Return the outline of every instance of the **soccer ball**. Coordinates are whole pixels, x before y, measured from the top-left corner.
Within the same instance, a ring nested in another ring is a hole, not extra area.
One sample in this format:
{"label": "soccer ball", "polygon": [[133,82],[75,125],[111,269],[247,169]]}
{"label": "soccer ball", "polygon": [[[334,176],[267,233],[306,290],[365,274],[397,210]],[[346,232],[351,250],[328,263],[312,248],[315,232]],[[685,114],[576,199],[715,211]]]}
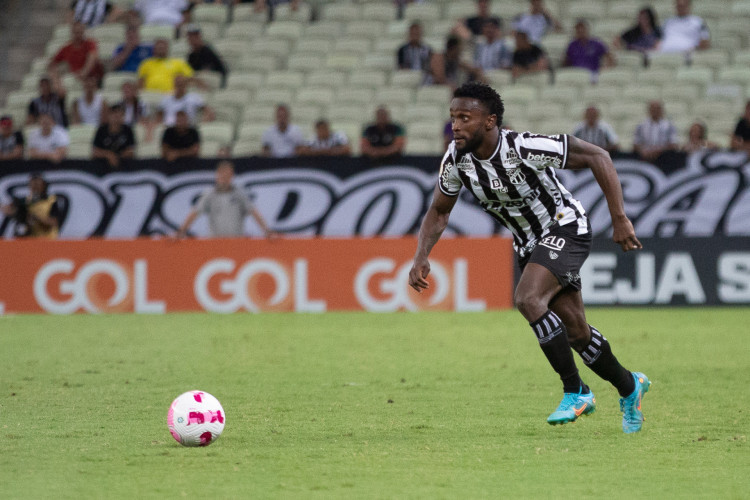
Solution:
{"label": "soccer ball", "polygon": [[225,416],[224,411],[220,403],[215,397],[208,393],[196,390],[183,393],[172,402],[167,415],[167,422],[169,430],[176,441],[185,446],[207,446],[219,438],[225,426]]}

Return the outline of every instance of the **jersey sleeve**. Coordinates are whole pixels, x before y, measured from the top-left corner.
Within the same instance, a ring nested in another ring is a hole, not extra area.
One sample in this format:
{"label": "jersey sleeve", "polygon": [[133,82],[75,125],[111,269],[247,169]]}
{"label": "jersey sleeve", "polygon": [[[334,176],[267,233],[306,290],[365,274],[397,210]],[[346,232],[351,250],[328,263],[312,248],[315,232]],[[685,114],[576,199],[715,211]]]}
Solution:
{"label": "jersey sleeve", "polygon": [[452,143],[446,152],[441,162],[438,180],[439,189],[445,194],[449,196],[457,196],[462,186],[462,183],[455,164],[454,144]]}
{"label": "jersey sleeve", "polygon": [[544,170],[547,168],[553,168],[564,169],[567,163],[569,142],[567,134],[551,135],[552,136],[534,134],[527,132],[519,135],[515,138],[515,145],[524,164],[539,170]]}

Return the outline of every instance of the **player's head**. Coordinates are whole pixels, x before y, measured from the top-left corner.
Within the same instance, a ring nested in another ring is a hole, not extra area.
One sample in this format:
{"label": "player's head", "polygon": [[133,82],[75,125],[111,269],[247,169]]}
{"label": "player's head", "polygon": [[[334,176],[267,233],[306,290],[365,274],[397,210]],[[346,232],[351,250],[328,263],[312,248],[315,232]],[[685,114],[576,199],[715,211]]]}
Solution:
{"label": "player's head", "polygon": [[215,181],[217,189],[227,189],[231,187],[234,175],[234,166],[231,162],[227,161],[222,161],[217,164],[215,172]]}
{"label": "player's head", "polygon": [[504,105],[500,96],[493,88],[485,84],[476,82],[469,82],[459,87],[454,91],[450,109],[451,121],[458,152],[462,154],[473,151],[481,145],[487,134],[499,128],[502,123],[504,112]]}

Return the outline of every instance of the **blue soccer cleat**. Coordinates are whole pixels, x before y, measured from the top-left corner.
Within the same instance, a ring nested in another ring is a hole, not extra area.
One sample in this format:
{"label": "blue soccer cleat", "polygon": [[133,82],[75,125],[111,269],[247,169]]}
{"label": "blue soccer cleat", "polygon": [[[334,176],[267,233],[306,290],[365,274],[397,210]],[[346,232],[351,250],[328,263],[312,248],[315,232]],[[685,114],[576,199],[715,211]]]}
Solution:
{"label": "blue soccer cleat", "polygon": [[561,402],[557,409],[547,418],[547,422],[552,425],[564,424],[570,422],[574,422],[580,415],[588,415],[594,412],[596,400],[592,391],[587,394],[581,394],[579,390],[579,393],[565,393]]}
{"label": "blue soccer cleat", "polygon": [[641,430],[644,419],[641,409],[641,404],[643,396],[649,390],[651,383],[644,373],[638,372],[633,372],[633,376],[635,381],[635,389],[629,396],[620,399],[620,409],[623,413],[622,425],[624,433],[634,433]]}

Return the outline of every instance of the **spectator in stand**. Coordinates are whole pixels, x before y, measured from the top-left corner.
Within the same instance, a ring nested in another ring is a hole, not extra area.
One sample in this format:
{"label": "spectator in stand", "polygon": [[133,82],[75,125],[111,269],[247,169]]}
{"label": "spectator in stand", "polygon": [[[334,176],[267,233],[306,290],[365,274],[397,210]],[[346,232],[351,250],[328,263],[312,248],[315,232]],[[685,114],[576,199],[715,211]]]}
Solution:
{"label": "spectator in stand", "polygon": [[496,22],[502,28],[502,21],[499,17],[491,15],[490,10],[491,4],[490,0],[477,0],[477,11],[476,15],[459,21],[453,29],[452,33],[467,42],[483,34],[483,28],[486,21],[492,21]]}
{"label": "spectator in stand", "polygon": [[592,76],[597,75],[603,62],[605,67],[611,67],[615,65],[615,59],[606,44],[598,38],[591,38],[588,23],[584,20],[578,20],[575,25],[575,33],[574,38],[570,43],[567,48],[563,66],[568,67],[577,67],[587,69],[592,72]]}
{"label": "spectator in stand", "polygon": [[407,43],[399,47],[397,54],[397,65],[399,70],[415,70],[424,71],[428,70],[432,51],[430,47],[423,42],[423,30],[420,22],[413,22],[409,28]]}
{"label": "spectator in stand", "polygon": [[405,150],[406,138],[404,128],[400,125],[391,121],[389,112],[386,106],[382,105],[377,108],[375,116],[375,122],[365,127],[361,141],[361,147],[362,155],[375,160],[388,160],[401,156]]}
{"label": "spectator in stand", "polygon": [[134,82],[126,81],[121,85],[122,99],[119,103],[123,108],[124,112],[124,123],[134,128],[138,124],[145,125],[150,122],[150,109],[147,103],[140,98],[138,86]]}
{"label": "spectator in stand", "polygon": [[750,99],[746,104],[743,116],[739,119],[731,138],[731,149],[737,151],[744,151],[750,155]]}
{"label": "spectator in stand", "polygon": [[13,118],[9,115],[5,115],[0,118],[0,161],[5,160],[14,160],[23,159],[24,149],[24,138],[23,133],[19,130],[13,131]]}
{"label": "spectator in stand", "polygon": [[115,104],[109,108],[109,112],[107,118],[107,123],[100,126],[97,131],[93,143],[93,150],[92,157],[95,159],[105,159],[111,168],[118,169],[122,159],[129,159],[134,157],[135,143],[135,139],[133,131],[131,127],[124,123],[124,110],[121,105]]}
{"label": "spectator in stand", "polygon": [[164,97],[161,101],[158,120],[169,126],[175,125],[176,119],[176,115],[178,111],[185,111],[191,124],[195,125],[200,121],[213,121],[215,117],[214,111],[206,105],[204,100],[199,93],[187,91],[188,83],[188,79],[181,75],[177,75],[174,80],[174,91],[172,95]]}
{"label": "spectator in stand", "polygon": [[520,31],[526,33],[531,43],[535,44],[539,44],[544,36],[551,30],[558,32],[564,31],[561,24],[555,17],[553,17],[544,5],[543,0],[529,0],[530,7],[529,12],[517,16],[513,19],[512,26],[515,31]]}
{"label": "spectator in stand", "polygon": [[29,180],[29,194],[24,198],[14,198],[13,203],[0,207],[0,211],[7,216],[15,220],[14,236],[19,238],[26,237],[40,237],[52,239],[57,238],[60,221],[60,209],[55,195],[48,195],[48,184],[39,173],[32,173]]}
{"label": "spectator in stand", "polygon": [[206,190],[198,200],[175,236],[183,239],[196,218],[205,213],[208,217],[210,237],[238,237],[244,235],[244,219],[249,215],[253,217],[267,238],[274,238],[277,234],[270,230],[264,219],[244,192],[233,185],[234,167],[230,161],[220,161],[217,166],[215,174],[215,184],[213,188]]}
{"label": "spectator in stand", "polygon": [[701,17],[691,14],[691,0],[675,0],[675,6],[676,16],[666,20],[662,28],[663,34],[662,38],[657,47],[658,51],[667,53],[684,52],[690,52],[696,50],[705,50],[710,48],[710,35],[709,30],[705,22]]}
{"label": "spectator in stand", "polygon": [[54,118],[49,114],[44,113],[39,116],[39,128],[32,130],[29,134],[28,142],[29,150],[29,159],[38,159],[50,161],[54,163],[58,163],[64,159],[67,154],[67,148],[70,143],[69,136],[65,128],[55,124]]}
{"label": "spectator in stand", "polygon": [[424,85],[448,85],[454,89],[467,81],[476,80],[483,80],[483,75],[481,69],[473,66],[464,61],[462,57],[463,45],[461,40],[455,36],[449,36],[446,42],[445,52],[441,53],[433,53],[431,58],[429,71],[426,75],[424,81]]}
{"label": "spectator in stand", "polygon": [[58,51],[48,64],[48,71],[54,77],[59,77],[59,65],[65,63],[69,72],[73,74],[79,81],[83,82],[87,76],[94,76],[99,84],[104,74],[104,69],[99,59],[96,41],[85,37],[85,25],[79,22],[75,22],[71,27],[71,40]]}
{"label": "spectator in stand", "polygon": [[583,117],[583,121],[577,124],[573,131],[572,135],[590,143],[594,144],[611,153],[616,152],[619,148],[619,139],[612,126],[600,119],[600,111],[596,106],[590,105],[585,111]]}
{"label": "spectator in stand", "polygon": [[477,67],[484,71],[500,69],[510,69],[512,60],[512,53],[503,39],[500,24],[496,19],[489,19],[484,21],[482,32],[485,39],[477,45],[475,53],[474,62]]}
{"label": "spectator in stand", "polygon": [[109,61],[108,66],[111,71],[117,71],[136,72],[142,62],[149,58],[153,57],[153,45],[142,43],[140,37],[140,28],[136,25],[130,25],[126,28],[125,37],[125,42],[117,47],[114,52],[112,57]]}
{"label": "spectator in stand", "polygon": [[69,23],[78,22],[83,23],[86,27],[91,28],[104,23],[109,23],[116,22],[125,12],[117,6],[106,0],[72,0],[69,13]]}
{"label": "spectator in stand", "polygon": [[284,104],[279,104],[276,109],[275,114],[276,123],[264,131],[261,139],[263,148],[262,153],[263,156],[278,158],[292,157],[296,154],[296,150],[299,146],[304,145],[304,137],[300,128],[296,125],[290,123],[290,112],[288,106]]}
{"label": "spectator in stand", "polygon": [[198,131],[195,127],[191,126],[189,119],[185,111],[177,111],[175,125],[165,129],[161,140],[162,156],[166,161],[171,162],[181,158],[194,158],[198,157],[200,150],[200,136]]}
{"label": "spectator in stand", "polygon": [[26,123],[27,126],[37,124],[40,114],[50,114],[58,125],[67,128],[68,124],[68,118],[65,109],[65,100],[66,92],[64,88],[61,84],[59,78],[41,77],[39,84],[39,89],[40,95],[31,101],[28,108],[28,113]]}
{"label": "spectator in stand", "polygon": [[673,151],[678,149],[678,133],[676,128],[672,122],[665,117],[663,104],[659,101],[651,101],[648,105],[648,118],[639,124],[636,128],[634,136],[633,145],[634,152],[644,160],[653,161],[666,151]]}
{"label": "spectator in stand", "polygon": [[155,41],[153,49],[153,57],[147,59],[142,62],[138,69],[139,83],[140,87],[146,90],[168,93],[173,91],[174,87],[174,78],[178,75],[183,75],[190,78],[194,73],[192,69],[187,62],[182,59],[168,57],[169,49],[169,44],[166,39],[160,38]]}
{"label": "spectator in stand", "polygon": [[227,74],[227,67],[223,61],[210,46],[205,43],[202,37],[201,29],[198,25],[192,24],[187,27],[187,39],[192,51],[188,54],[188,64],[196,71],[211,71],[220,73],[222,76],[222,87],[225,83]]}
{"label": "spectator in stand", "polygon": [[315,125],[315,134],[306,145],[300,146],[296,149],[296,154],[302,156],[347,156],[351,154],[351,148],[347,137],[342,131],[331,131],[329,122],[324,119],[319,119]]}
{"label": "spectator in stand", "polygon": [[73,124],[84,124],[97,126],[105,120],[108,105],[99,91],[98,92],[97,82],[94,77],[89,77],[84,80],[83,89],[83,94],[74,101],[72,108],[72,112]]}
{"label": "spectator in stand", "polygon": [[133,7],[134,12],[137,14],[145,25],[160,25],[173,26],[176,30],[183,24],[189,21],[189,11],[192,4],[186,0],[137,0]]}
{"label": "spectator in stand", "polygon": [[511,69],[513,78],[516,79],[524,75],[533,73],[549,71],[550,67],[548,59],[544,51],[537,45],[531,43],[527,34],[522,31],[515,31],[515,49],[512,59],[512,67]]}
{"label": "spectator in stand", "polygon": [[688,131],[688,139],[686,143],[681,146],[681,150],[690,153],[708,150],[714,150],[719,149],[719,146],[715,143],[708,140],[708,132],[706,124],[700,121],[694,121],[691,125]]}
{"label": "spectator in stand", "polygon": [[614,44],[616,48],[624,48],[635,51],[646,52],[655,49],[662,36],[662,30],[658,25],[656,15],[652,8],[646,7],[639,11],[636,25],[623,33],[620,37],[616,38]]}

